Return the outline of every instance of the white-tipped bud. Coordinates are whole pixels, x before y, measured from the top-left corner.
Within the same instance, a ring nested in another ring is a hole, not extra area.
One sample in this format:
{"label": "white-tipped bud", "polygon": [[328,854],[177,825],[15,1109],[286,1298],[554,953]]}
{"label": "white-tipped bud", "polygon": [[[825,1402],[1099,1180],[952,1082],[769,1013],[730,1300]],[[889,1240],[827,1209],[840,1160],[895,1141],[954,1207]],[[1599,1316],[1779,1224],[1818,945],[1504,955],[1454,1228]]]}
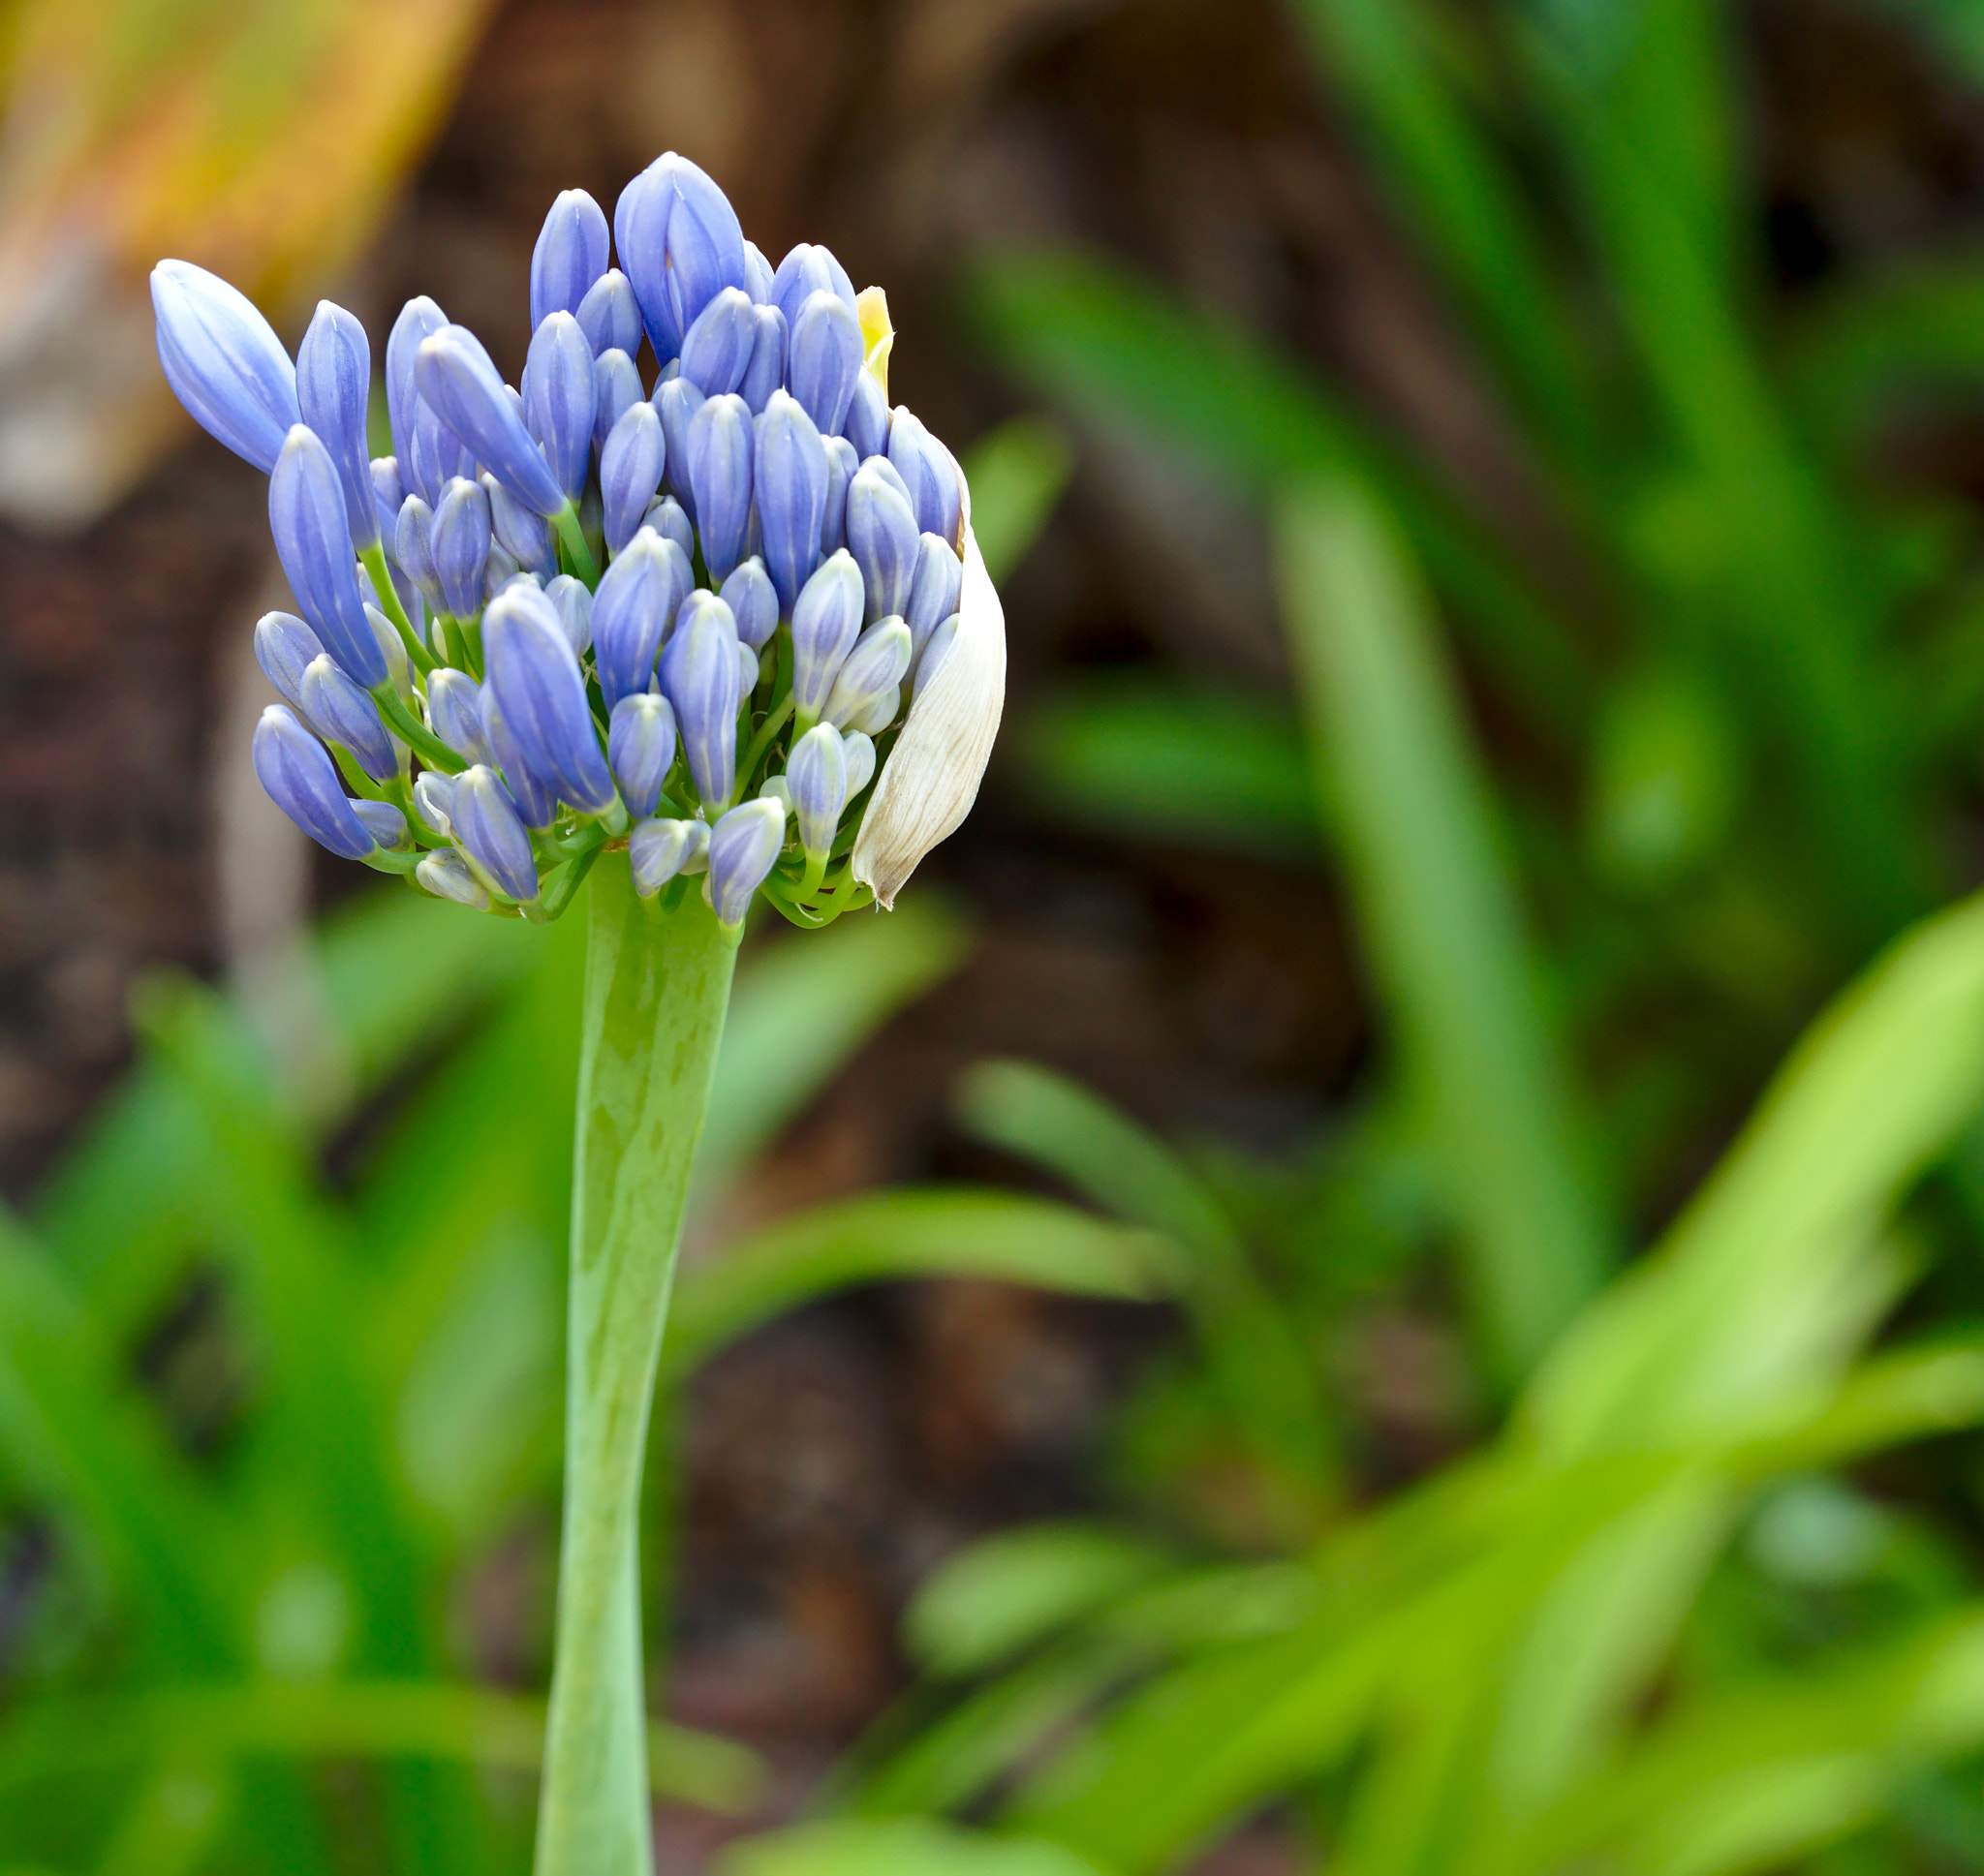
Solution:
{"label": "white-tipped bud", "polygon": [[428,852],[415,867],[415,877],[421,886],[436,896],[480,909],[489,906],[489,893],[476,877],[460,854],[452,849]]}
{"label": "white-tipped bud", "polygon": [[975,801],[1003,713],[1006,676],[1004,615],[972,529],[969,488],[960,475],[963,576],[958,617],[950,647],[936,669],[922,673],[908,717],[875,788],[852,852],[852,876],[873,889],[877,903],[886,909],[924,855],[960,824]]}

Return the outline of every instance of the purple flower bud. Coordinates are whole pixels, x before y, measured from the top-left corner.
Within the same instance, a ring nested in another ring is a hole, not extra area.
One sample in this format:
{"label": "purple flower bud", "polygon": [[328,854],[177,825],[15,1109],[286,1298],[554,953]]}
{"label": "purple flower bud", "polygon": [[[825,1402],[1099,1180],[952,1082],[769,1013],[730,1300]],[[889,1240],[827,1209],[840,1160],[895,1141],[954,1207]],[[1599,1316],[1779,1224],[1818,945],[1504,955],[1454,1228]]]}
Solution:
{"label": "purple flower bud", "polygon": [[[863,717],[870,707],[898,687],[909,666],[913,649],[909,630],[901,616],[892,616],[870,626],[862,632],[837,673],[822,717],[838,727],[869,728]],[[881,726],[893,717],[893,708]]]}
{"label": "purple flower bud", "polygon": [[592,645],[593,595],[581,580],[570,575],[560,574],[550,580],[544,592],[557,611],[574,655],[582,658]]}
{"label": "purple flower bud", "polygon": [[432,549],[433,514],[426,502],[417,495],[409,495],[401,507],[394,532],[394,556],[396,562],[418,588],[432,612],[439,614],[448,611]]}
{"label": "purple flower bud", "polygon": [[280,562],[301,613],[341,665],[368,689],[386,681],[389,672],[363,613],[338,471],[316,434],[299,423],[291,429],[271,471],[269,497],[270,525]]}
{"label": "purple flower bud", "polygon": [[392,550],[393,535],[399,510],[407,493],[396,457],[388,455],[371,459],[368,470],[378,526],[389,555]]}
{"label": "purple flower bud", "polygon": [[762,561],[755,557],[741,562],[720,588],[720,596],[731,609],[740,642],[755,654],[767,644],[776,630],[780,612],[778,599]]}
{"label": "purple flower bud", "polygon": [[913,662],[939,625],[958,610],[963,577],[962,563],[946,542],[935,534],[926,532],[919,538],[915,567],[905,615],[913,642]]}
{"label": "purple flower bud", "polygon": [[373,699],[341,669],[328,654],[321,654],[305,667],[299,684],[300,715],[328,741],[346,749],[372,780],[383,783],[397,774],[397,754]]}
{"label": "purple flower bud", "polygon": [[788,360],[788,386],[823,435],[841,433],[863,366],[864,347],[860,325],[852,308],[831,292],[821,290],[808,295],[791,318]]}
{"label": "purple flower bud", "polygon": [[906,611],[916,567],[919,536],[911,505],[883,465],[871,459],[858,471],[850,485],[847,511],[848,545],[863,576],[868,622]]}
{"label": "purple flower bud", "polygon": [[169,385],[194,419],[220,443],[265,473],[271,473],[290,428],[301,421],[294,367],[269,324],[247,297],[219,277],[187,261],[162,261],[150,274],[158,356]]}
{"label": "purple flower bud", "polygon": [[692,423],[705,402],[700,388],[679,376],[660,382],[651,399],[662,420],[665,440],[665,485],[684,508],[692,524],[697,518],[690,475],[688,437]]}
{"label": "purple flower bud", "polygon": [[629,353],[610,349],[598,354],[595,361],[596,401],[597,405],[593,435],[595,448],[601,450],[615,425],[630,407],[644,400],[638,373]]}
{"label": "purple flower bud", "polygon": [[739,389],[754,415],[761,414],[772,396],[784,384],[788,344],[788,327],[784,315],[775,307],[760,305],[755,309],[756,335],[750,361]]}
{"label": "purple flower bud", "polygon": [[853,445],[857,457],[864,462],[885,451],[890,412],[884,394],[871,374],[864,370],[857,375],[841,432]]}
{"label": "purple flower bud", "polygon": [[897,407],[891,415],[886,455],[903,477],[920,532],[938,536],[946,545],[958,538],[961,500],[958,471],[949,453],[907,407]]}
{"label": "purple flower bud", "polygon": [[504,720],[491,689],[485,685],[480,695],[483,732],[525,826],[538,829],[548,828],[557,817],[558,802],[550,787],[534,774]]}
{"label": "purple flower bud", "polygon": [[653,815],[676,750],[676,725],[671,706],[666,697],[651,692],[624,696],[612,709],[608,744],[609,762],[629,813],[637,817]]}
{"label": "purple flower bud", "polygon": [[792,695],[800,729],[809,729],[824,708],[839,670],[860,633],[863,609],[863,581],[853,558],[844,549],[828,558],[807,582],[794,605],[791,624],[793,654]]}
{"label": "purple flower bud", "polygon": [[844,267],[825,246],[801,242],[790,249],[778,267],[773,279],[769,299],[784,312],[789,322],[796,322],[798,311],[814,292],[826,291],[840,299],[850,313],[857,316],[856,292]]}
{"label": "purple flower bud", "polygon": [[742,398],[731,394],[707,398],[690,423],[687,446],[689,477],[694,496],[694,511],[705,564],[712,577],[721,582],[744,556],[753,500],[753,437],[751,413]]}
{"label": "purple flower bud", "polygon": [[661,685],[673,707],[689,773],[703,803],[714,808],[727,800],[734,788],[738,712],[740,701],[738,644],[734,621],[728,605],[716,596],[700,590],[685,600],[661,659]]}
{"label": "purple flower bud", "polygon": [[848,765],[847,802],[856,799],[874,777],[877,764],[877,755],[873,740],[865,733],[850,731],[842,733],[842,743]]}
{"label": "purple flower bud", "polygon": [[380,536],[372,486],[366,426],[370,383],[370,351],[364,328],[353,314],[327,300],[322,300],[300,345],[295,366],[294,384],[302,421],[322,439],[339,472],[355,550],[377,544]]}
{"label": "purple flower bud", "polygon": [[629,858],[636,895],[649,899],[679,874],[696,874],[706,867],[710,830],[705,821],[686,819],[647,819],[638,823],[629,835]]}
{"label": "purple flower bud", "polygon": [[325,653],[321,642],[303,620],[284,611],[269,611],[258,621],[254,634],[254,652],[261,669],[284,701],[307,720],[308,713],[301,704],[301,683],[303,672],[313,660]]}
{"label": "purple flower bud", "polygon": [[470,860],[495,888],[519,903],[537,898],[540,884],[528,834],[501,779],[491,768],[478,763],[457,778],[449,812],[454,835]]}
{"label": "purple flower bud", "polygon": [[349,859],[364,859],[378,844],[356,815],[329,754],[284,705],[270,705],[264,710],[253,736],[252,757],[257,776],[271,800],[307,834],[333,852]]}
{"label": "purple flower bud", "polygon": [[609,233],[604,212],[587,192],[573,188],[559,194],[548,212],[535,247],[530,271],[530,317],[534,330],[553,312],[575,314],[606,270]]}
{"label": "purple flower bud", "polygon": [[544,516],[556,515],[567,506],[564,491],[532,439],[509,392],[480,341],[463,326],[450,324],[421,342],[416,356],[416,384],[421,398],[520,503]]}
{"label": "purple flower bud", "polygon": [[679,374],[701,389],[707,398],[738,390],[751,360],[757,337],[756,310],[748,294],[739,288],[725,288],[710,300],[683,336]]}
{"label": "purple flower bud", "polygon": [[773,869],[785,841],[785,811],[777,801],[761,798],[742,804],[723,815],[711,829],[708,862],[710,903],[721,925],[733,931],[743,923],[753,896]]}
{"label": "purple flower bud", "polygon": [[525,572],[502,545],[492,541],[486,557],[480,602],[484,606],[513,580],[520,579],[530,584],[541,585],[534,575]]}
{"label": "purple flower bud", "polygon": [[686,562],[693,562],[695,541],[693,530],[688,516],[681,505],[671,496],[665,496],[651,506],[644,519],[644,526],[651,528],[664,538],[673,541],[681,550]]}
{"label": "purple flower bud", "polygon": [[457,477],[472,477],[475,473],[474,455],[423,400],[415,399],[408,450],[405,460],[405,477],[413,492],[418,493],[431,507],[437,506],[445,484]]}
{"label": "purple flower bud", "polygon": [[504,725],[514,738],[526,768],[560,797],[584,814],[604,814],[614,802],[614,788],[596,735],[580,668],[556,609],[541,590],[519,583],[507,588],[483,613],[485,690],[493,695]]}
{"label": "purple flower bud", "polygon": [[398,847],[405,842],[407,824],[405,815],[395,806],[389,803],[351,798],[349,804],[359,822],[371,834],[378,846],[385,847]]}
{"label": "purple flower bud", "polygon": [[536,329],[528,353],[524,384],[526,423],[568,499],[575,501],[583,491],[591,460],[593,431],[598,406],[595,359],[589,343],[574,317],[563,311],[551,313]]}
{"label": "purple flower bud", "polygon": [[761,305],[772,302],[774,273],[766,258],[754,242],[747,238],[745,245],[747,275],[746,286],[755,303]]}
{"label": "purple flower bud", "polygon": [[577,320],[597,357],[616,349],[632,361],[643,336],[639,309],[626,276],[617,268],[610,268],[595,282],[576,310]]}
{"label": "purple flower bud", "polygon": [[514,561],[519,569],[548,578],[557,573],[556,543],[553,532],[547,520],[516,502],[494,477],[484,474],[479,480],[488,499],[491,527],[495,542]]}
{"label": "purple flower bud", "polygon": [[476,877],[460,854],[450,849],[427,852],[417,865],[413,874],[419,885],[435,896],[478,909],[485,909],[490,903],[487,891]]}
{"label": "purple flower bud", "polygon": [[657,358],[666,360],[679,354],[684,335],[708,303],[726,287],[748,288],[750,278],[741,228],[733,208],[715,182],[692,162],[669,151],[628,184],[615,206],[614,244],[637,300]]}
{"label": "purple flower bud", "polygon": [[482,727],[480,688],[469,674],[444,666],[430,673],[427,679],[427,721],[434,733],[467,762],[495,766],[495,759]]}
{"label": "purple flower bud", "polygon": [[451,836],[451,823],[449,816],[455,778],[440,770],[422,770],[415,779],[412,791],[416,809],[421,819],[431,830],[444,836]]}
{"label": "purple flower bud", "polygon": [[396,456],[410,487],[414,487],[410,464],[415,419],[419,398],[416,386],[416,359],[419,344],[448,324],[447,316],[434,300],[424,295],[408,300],[394,323],[387,345],[385,374],[389,424]]}
{"label": "purple flower bud", "polygon": [[960,615],[954,612],[936,629],[915,659],[911,678],[911,699],[935,678],[951,650],[960,625]]}
{"label": "purple flower bud", "polygon": [[604,699],[610,713],[624,696],[647,691],[666,630],[693,585],[693,571],[678,546],[643,528],[611,562],[593,599],[592,625],[595,663]]}
{"label": "purple flower bud", "polygon": [[819,562],[828,500],[830,473],[828,455],[814,420],[795,397],[775,390],[757,425],[755,488],[764,557],[782,613],[788,613]]}
{"label": "purple flower bud", "polygon": [[474,619],[481,610],[484,573],[492,538],[489,498],[480,482],[455,477],[446,485],[430,525],[429,544],[446,613],[458,619]]}
{"label": "purple flower bud", "polygon": [[840,730],[823,722],[796,740],[788,760],[785,778],[802,846],[809,856],[818,857],[830,851],[838,830],[839,817],[848,797],[848,760]]}
{"label": "purple flower bud", "polygon": [[846,507],[848,488],[859,465],[853,446],[845,437],[836,436],[822,439],[827,460],[828,473],[821,537],[821,553],[823,558],[846,546]]}
{"label": "purple flower bud", "polygon": [[606,543],[611,554],[619,554],[641,527],[661,482],[666,446],[660,417],[652,405],[637,400],[627,408],[601,451],[601,486]]}

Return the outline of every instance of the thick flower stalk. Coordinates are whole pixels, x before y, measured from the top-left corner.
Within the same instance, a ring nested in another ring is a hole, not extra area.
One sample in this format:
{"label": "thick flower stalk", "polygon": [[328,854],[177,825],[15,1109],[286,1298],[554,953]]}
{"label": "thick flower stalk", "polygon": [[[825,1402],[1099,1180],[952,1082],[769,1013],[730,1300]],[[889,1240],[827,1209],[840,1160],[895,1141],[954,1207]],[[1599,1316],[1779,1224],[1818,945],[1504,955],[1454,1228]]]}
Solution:
{"label": "thick flower stalk", "polygon": [[592,879],[574,1199],[565,1527],[554,1682],[539,1835],[540,1876],[638,1876],[649,1869],[636,1540],[641,1455],[674,1255],[738,940],[757,902],[808,929],[894,895],[974,801],[1004,702],[1004,622],[972,533],[969,490],[952,453],[885,391],[893,337],[881,290],[859,292],[827,249],[802,244],[770,267],[711,177],[671,152],[627,185],[611,219],[581,190],[551,205],[529,272],[530,343],[519,387],[507,385],[480,341],[424,296],[401,310],[379,359],[394,452],[373,459],[365,446],[374,353],[358,320],[322,302],[294,360],[247,298],[200,267],[167,260],[153,273],[160,363],[201,425],[269,477],[270,530],[298,611],[264,616],[254,648],[276,694],[254,734],[254,764],[267,793],[313,840],[437,897],[503,916],[555,919]]}

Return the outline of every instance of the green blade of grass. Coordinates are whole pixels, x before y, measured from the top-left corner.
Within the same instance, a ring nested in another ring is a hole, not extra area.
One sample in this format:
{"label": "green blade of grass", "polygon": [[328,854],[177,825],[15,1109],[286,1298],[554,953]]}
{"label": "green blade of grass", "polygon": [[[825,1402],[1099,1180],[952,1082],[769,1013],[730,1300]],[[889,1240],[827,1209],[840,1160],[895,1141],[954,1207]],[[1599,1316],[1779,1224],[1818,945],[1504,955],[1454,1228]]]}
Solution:
{"label": "green blade of grass", "polygon": [[1486,1358],[1504,1385],[1524,1374],[1602,1281],[1614,1256],[1614,1238],[1581,1152],[1566,1068],[1539,999],[1517,898],[1497,846],[1489,799],[1427,611],[1393,532],[1371,498],[1343,482],[1316,486],[1284,502],[1277,526],[1282,593],[1318,765],[1328,771],[1368,957],[1397,1031],[1407,1069],[1428,1104],[1447,1181],[1447,1200],[1462,1231],[1464,1278]]}

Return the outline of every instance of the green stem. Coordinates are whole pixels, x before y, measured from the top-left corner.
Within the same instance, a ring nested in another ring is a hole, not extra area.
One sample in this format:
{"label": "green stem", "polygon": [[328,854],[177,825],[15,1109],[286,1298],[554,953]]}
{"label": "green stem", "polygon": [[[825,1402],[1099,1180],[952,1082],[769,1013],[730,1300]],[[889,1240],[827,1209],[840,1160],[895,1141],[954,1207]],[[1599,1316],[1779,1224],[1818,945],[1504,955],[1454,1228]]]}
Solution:
{"label": "green stem", "polygon": [[395,628],[415,667],[424,674],[436,668],[436,661],[414,629],[402,605],[391,580],[383,546],[377,543],[360,551],[359,558],[371,577],[374,589],[386,615]]}
{"label": "green stem", "polygon": [[389,728],[431,766],[451,774],[458,774],[468,766],[463,758],[415,719],[398,696],[388,679],[371,692]]}
{"label": "green stem", "polygon": [[763,759],[774,738],[792,715],[793,703],[789,693],[761,725],[745,752],[737,771],[740,789],[746,787],[759,763]]}
{"label": "green stem", "polygon": [[651,1876],[636,1548],[640,1479],[650,1404],[695,1148],[702,1128],[735,955],[698,895],[668,906],[636,899],[624,856],[610,855],[592,875],[581,1038],[571,1255],[565,1497],[554,1670],[537,1842],[536,1876]]}
{"label": "green stem", "polygon": [[571,569],[590,589],[597,589],[601,575],[597,564],[585,537],[574,506],[568,502],[563,510],[550,518]]}

